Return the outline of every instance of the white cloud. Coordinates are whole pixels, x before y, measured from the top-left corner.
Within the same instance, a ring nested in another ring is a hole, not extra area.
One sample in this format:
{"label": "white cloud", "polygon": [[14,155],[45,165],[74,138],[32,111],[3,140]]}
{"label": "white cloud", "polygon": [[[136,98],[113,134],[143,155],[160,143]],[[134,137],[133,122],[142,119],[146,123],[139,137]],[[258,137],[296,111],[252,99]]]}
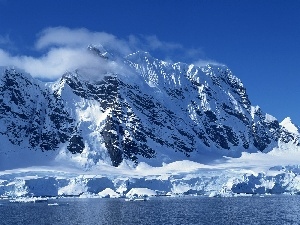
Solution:
{"label": "white cloud", "polygon": [[168,50],[176,50],[183,49],[183,46],[177,43],[165,42],[162,41],[157,38],[157,36],[153,35],[151,36],[146,36],[144,37],[146,41],[147,46],[148,46],[153,50],[159,49]]}
{"label": "white cloud", "polygon": [[129,47],[127,42],[119,39],[113,35],[103,32],[92,32],[84,28],[76,29],[72,29],[64,27],[56,27],[50,28],[45,29],[39,34],[39,38],[36,43],[35,46],[37,50],[41,50],[46,48],[59,47],[84,48],[91,44],[94,45],[101,45],[105,46],[109,50],[118,52],[124,55],[132,53]]}
{"label": "white cloud", "polygon": [[177,43],[167,42],[162,41],[157,38],[157,36],[153,35],[148,36],[142,35],[138,36],[132,35],[130,35],[128,39],[128,42],[132,49],[141,49],[145,51],[153,51],[157,50],[162,51],[167,53],[173,51],[184,50],[184,47],[181,45]]}
{"label": "white cloud", "polygon": [[63,74],[67,71],[74,71],[78,69],[84,75],[91,77],[89,78],[97,79],[97,77],[102,75],[108,72],[112,72],[121,74],[129,70],[122,70],[118,63],[111,61],[107,61],[101,57],[97,57],[86,50],[79,49],[75,48],[58,48],[56,49],[52,49],[44,56],[37,58],[26,56],[12,56],[0,49],[0,62],[5,62],[5,66],[15,66],[24,70],[28,73],[35,77],[51,79],[58,79]]}
{"label": "white cloud", "polygon": [[[185,49],[182,45],[174,43],[166,42],[160,40],[155,36],[138,36],[131,35],[125,40],[120,39],[113,35],[103,32],[93,32],[84,28],[76,29],[72,29],[64,27],[52,27],[43,30],[37,35],[37,39],[35,43],[35,49],[41,55],[36,57],[23,55],[12,55],[5,51],[0,49],[0,66],[15,66],[29,73],[34,77],[44,78],[53,80],[58,78],[67,71],[71,71],[78,70],[94,78],[108,72],[123,74],[130,73],[129,69],[121,67],[118,61],[120,56],[124,56],[137,50],[152,51],[163,53],[163,57],[172,59],[180,54],[181,58],[178,60],[184,60],[190,58],[197,58],[197,55],[204,53],[198,49]],[[88,45],[102,45],[107,50],[114,55],[114,61],[106,60],[93,54],[87,50]],[[10,42],[9,36],[0,36],[0,44]],[[201,61],[194,60],[199,64]]]}
{"label": "white cloud", "polygon": [[[117,63],[111,61],[107,61],[90,53],[87,49],[88,45],[92,44],[99,45],[100,43],[111,52],[115,52],[121,55],[125,55],[132,52],[125,41],[121,40],[110,34],[102,32],[91,32],[86,29],[71,29],[63,27],[58,27],[54,28],[47,28],[40,33],[35,44],[37,51],[45,53],[39,57],[25,56],[12,56],[7,52],[0,49],[0,66],[15,66],[24,70],[29,73],[34,77],[45,78],[54,80],[58,78],[67,71],[73,71],[78,69],[82,72],[87,73],[95,78],[97,76],[107,72],[122,73],[121,68],[117,66]],[[118,60],[116,56],[115,60]]]}
{"label": "white cloud", "polygon": [[72,49],[64,48],[62,49],[54,49],[49,51],[46,55],[39,58],[36,58],[28,56],[12,56],[2,50],[0,52],[0,61],[3,66],[15,66],[20,68],[31,74],[31,75],[35,77],[55,79],[59,77],[68,70],[73,70],[85,64],[89,59],[93,59],[88,54],[82,55],[82,51]]}
{"label": "white cloud", "polygon": [[223,66],[224,64],[218,62],[214,60],[208,60],[210,59],[203,60],[205,59],[200,59],[192,63],[193,64],[199,67],[202,67],[208,65],[208,64],[215,65]]}
{"label": "white cloud", "polygon": [[146,36],[142,35],[138,36],[130,35],[129,38],[129,43],[132,48],[138,48],[146,51],[155,52],[159,52],[161,57],[163,57],[164,61],[171,62],[176,62],[180,61],[188,63],[196,62],[194,64],[204,65],[205,62],[212,64],[216,64],[218,65],[221,64],[213,60],[205,60],[202,58],[207,58],[202,48],[187,48],[180,44],[172,42],[161,41],[158,37],[154,35]]}

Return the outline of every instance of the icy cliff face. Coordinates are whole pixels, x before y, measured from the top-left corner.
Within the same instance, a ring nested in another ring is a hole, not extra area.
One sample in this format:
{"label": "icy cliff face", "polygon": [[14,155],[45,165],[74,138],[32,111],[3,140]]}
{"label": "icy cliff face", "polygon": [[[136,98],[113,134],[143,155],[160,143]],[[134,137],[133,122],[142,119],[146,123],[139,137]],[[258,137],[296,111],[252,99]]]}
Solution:
{"label": "icy cliff face", "polygon": [[[20,165],[13,162],[17,156],[20,162],[32,159],[34,164],[68,159],[89,168],[101,161],[118,167],[123,160],[136,164],[143,161],[153,165],[189,158],[191,160],[200,162],[211,155],[239,156],[243,151],[252,152],[262,151],[266,152],[285,143],[299,146],[299,130],[292,127],[286,121],[280,124],[275,118],[265,113],[258,107],[252,107],[242,82],[225,66],[208,65],[203,67],[181,63],[172,64],[153,58],[149,53],[139,52],[129,55],[121,60],[116,60],[108,53],[90,46],[90,51],[102,60],[111,61],[118,66],[118,73],[112,70],[99,73],[96,79],[90,79],[79,71],[65,73],[57,82],[47,83],[33,79],[29,75],[14,69],[3,69],[0,80],[0,168],[5,169]],[[39,160],[33,160],[35,155]],[[23,154],[23,160],[19,158]]]}
{"label": "icy cliff face", "polygon": [[[221,167],[209,168],[199,164],[188,161],[180,161],[160,167],[151,167],[139,164],[136,170],[131,170],[132,174],[117,174],[109,175],[104,173],[100,175],[94,174],[78,174],[73,172],[53,171],[49,168],[43,171],[20,171],[16,170],[4,173],[0,173],[0,198],[37,197],[43,196],[52,197],[57,196],[66,197],[99,198],[108,197],[112,198],[136,196],[145,196],[168,195],[172,196],[185,195],[197,195],[213,197],[227,197],[245,195],[260,195],[279,194],[300,195],[300,171],[299,166],[275,166],[257,173],[253,171],[240,168],[232,169]],[[179,169],[180,167],[189,168],[189,167],[196,167],[192,170],[178,172],[175,167]],[[148,169],[149,174],[145,177],[145,169]],[[112,167],[112,171],[116,172]],[[143,172],[139,171],[143,168]]]}

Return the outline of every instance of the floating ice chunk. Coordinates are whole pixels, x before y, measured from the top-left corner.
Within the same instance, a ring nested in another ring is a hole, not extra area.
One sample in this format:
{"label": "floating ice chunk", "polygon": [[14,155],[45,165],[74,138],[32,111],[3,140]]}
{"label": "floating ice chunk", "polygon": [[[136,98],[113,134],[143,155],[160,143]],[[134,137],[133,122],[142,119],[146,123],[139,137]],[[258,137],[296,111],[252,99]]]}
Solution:
{"label": "floating ice chunk", "polygon": [[134,197],[140,197],[151,196],[155,196],[156,194],[156,192],[155,191],[148,188],[132,188],[126,195],[127,198]]}
{"label": "floating ice chunk", "polygon": [[115,192],[115,191],[110,188],[107,188],[102,191],[98,193],[98,195],[104,198],[119,198],[120,196],[121,195]]}

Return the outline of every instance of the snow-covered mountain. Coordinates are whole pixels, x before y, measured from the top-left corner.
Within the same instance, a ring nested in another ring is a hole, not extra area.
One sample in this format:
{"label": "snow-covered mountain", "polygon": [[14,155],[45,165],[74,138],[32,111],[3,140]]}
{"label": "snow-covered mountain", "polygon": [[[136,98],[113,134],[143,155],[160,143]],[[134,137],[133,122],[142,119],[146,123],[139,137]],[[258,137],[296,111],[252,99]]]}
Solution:
{"label": "snow-covered mountain", "polygon": [[259,107],[252,106],[242,82],[225,66],[208,65],[203,67],[181,63],[169,63],[155,58],[146,52],[136,52],[121,59],[91,45],[88,50],[103,63],[104,69],[90,77],[85,70],[64,73],[60,79],[54,82],[42,82],[17,69],[3,68],[0,77],[0,170],[19,167],[48,165],[55,162],[79,164],[86,169],[102,163],[118,166],[124,161],[135,164],[142,162],[155,166],[186,159],[198,162],[203,162],[221,156],[240,156],[242,152],[266,152],[283,145],[299,146],[299,129],[287,118],[281,124],[272,116],[263,112]]}

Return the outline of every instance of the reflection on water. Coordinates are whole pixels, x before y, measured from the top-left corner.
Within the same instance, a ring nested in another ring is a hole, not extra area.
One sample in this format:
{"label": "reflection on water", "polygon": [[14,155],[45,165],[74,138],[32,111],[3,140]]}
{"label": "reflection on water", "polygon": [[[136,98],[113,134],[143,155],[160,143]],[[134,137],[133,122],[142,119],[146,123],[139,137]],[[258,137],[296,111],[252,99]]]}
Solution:
{"label": "reflection on water", "polygon": [[51,200],[51,203],[57,203],[59,204],[35,203],[10,203],[3,201],[0,202],[0,224],[6,225],[15,224],[61,224],[65,225],[72,224],[107,224],[111,225],[128,224],[281,224],[298,224],[300,220],[300,196],[272,196],[263,198],[257,197],[217,198],[197,197],[167,198],[153,198],[149,201],[128,202],[123,199],[69,199]]}

